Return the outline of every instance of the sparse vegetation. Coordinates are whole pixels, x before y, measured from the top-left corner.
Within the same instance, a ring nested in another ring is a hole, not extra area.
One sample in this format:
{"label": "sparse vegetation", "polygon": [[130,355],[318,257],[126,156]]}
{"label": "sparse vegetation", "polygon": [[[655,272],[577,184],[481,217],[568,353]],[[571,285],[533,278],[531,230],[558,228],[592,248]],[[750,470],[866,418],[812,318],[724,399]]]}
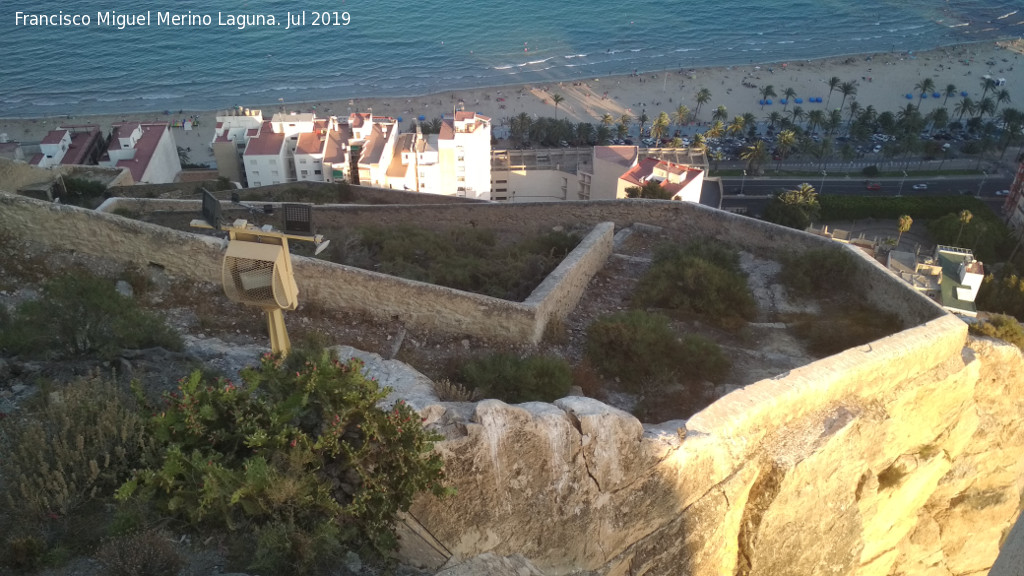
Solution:
{"label": "sparse vegetation", "polygon": [[58,197],[62,203],[89,208],[94,208],[99,205],[107,192],[107,188],[104,184],[89,179],[70,177],[66,176],[59,180],[63,185],[63,189],[58,188]]}
{"label": "sparse vegetation", "polygon": [[818,220],[821,214],[821,206],[818,200],[818,194],[810,184],[805,183],[793,190],[784,190],[776,193],[766,209],[764,215],[765,220],[778,224],[800,230],[804,230],[812,223]]}
{"label": "sparse vegetation", "polygon": [[746,277],[740,269],[738,256],[735,251],[715,243],[694,243],[683,247],[670,244],[662,245],[656,250],[651,268],[638,283],[633,300],[635,306],[645,308],[656,308],[684,313],[696,314],[713,323],[724,326],[738,327],[756,316],[756,305],[746,281]]}
{"label": "sparse vegetation", "polygon": [[807,250],[798,254],[782,255],[781,260],[783,267],[780,279],[787,289],[799,296],[821,298],[828,298],[835,294],[837,287],[849,287],[856,272],[856,264],[853,256],[840,247]]}
{"label": "sparse vegetation", "polygon": [[892,488],[896,488],[901,484],[903,479],[908,474],[898,462],[894,462],[884,470],[878,473],[877,478],[879,489],[880,491]]}
{"label": "sparse vegetation", "polygon": [[109,576],[176,576],[184,564],[183,559],[167,536],[156,530],[147,530],[111,538],[100,547],[96,554],[96,558]]}
{"label": "sparse vegetation", "polygon": [[21,303],[8,320],[0,319],[0,350],[32,357],[42,357],[54,354],[98,354],[104,357],[112,357],[124,348],[142,348],[160,346],[174,350],[181,350],[181,338],[158,317],[140,308],[134,300],[122,296],[115,291],[113,281],[91,275],[83,271],[54,278],[44,284],[41,299]]}
{"label": "sparse vegetation", "polygon": [[666,316],[636,310],[603,316],[591,324],[587,332],[586,352],[590,363],[605,376],[618,379],[629,391],[643,393],[659,388],[671,380],[692,383],[708,380],[718,383],[729,373],[730,363],[716,343],[699,336],[689,335],[679,339],[671,327]]}
{"label": "sparse vegetation", "polygon": [[1024,328],[1017,319],[1007,315],[998,314],[994,314],[989,316],[987,320],[969,324],[970,333],[1000,339],[1016,346],[1024,352]]}
{"label": "sparse vegetation", "polygon": [[450,229],[438,232],[410,226],[382,227],[363,227],[346,242],[339,242],[331,258],[337,262],[407,278],[515,301],[523,301],[580,241],[578,234],[558,231],[544,232],[510,245],[503,244],[494,230],[471,227]]}
{"label": "sparse vegetation", "polygon": [[461,379],[469,386],[481,392],[484,397],[495,398],[511,403],[519,403],[531,401],[551,402],[567,395],[572,384],[571,366],[564,359],[545,355],[537,355],[522,357],[506,352],[496,352],[472,358],[462,365],[460,372]]}
{"label": "sparse vegetation", "polygon": [[892,334],[900,330],[902,325],[898,317],[863,305],[849,304],[845,306],[834,306],[826,316],[804,315],[791,319],[790,322],[796,336],[803,340],[809,352],[820,357],[829,356]]}

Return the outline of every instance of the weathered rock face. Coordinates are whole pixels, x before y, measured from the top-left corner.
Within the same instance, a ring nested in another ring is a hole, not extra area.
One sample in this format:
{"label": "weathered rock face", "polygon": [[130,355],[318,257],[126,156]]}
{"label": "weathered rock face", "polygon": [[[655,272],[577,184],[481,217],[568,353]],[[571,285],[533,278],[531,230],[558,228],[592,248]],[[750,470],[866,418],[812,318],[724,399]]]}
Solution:
{"label": "weathered rock face", "polygon": [[547,575],[589,570],[601,574],[732,574],[939,575],[984,573],[994,563],[1000,543],[1018,515],[1024,478],[1024,358],[1016,347],[967,337],[960,321],[949,317],[801,369],[779,380],[757,383],[727,397],[685,422],[643,425],[628,414],[587,398],[567,398],[552,404],[531,403],[511,406],[496,401],[428,406],[422,413],[448,438],[438,446],[458,495],[446,500],[420,498],[410,512],[409,522],[440,560],[469,558],[482,554],[523,555]]}

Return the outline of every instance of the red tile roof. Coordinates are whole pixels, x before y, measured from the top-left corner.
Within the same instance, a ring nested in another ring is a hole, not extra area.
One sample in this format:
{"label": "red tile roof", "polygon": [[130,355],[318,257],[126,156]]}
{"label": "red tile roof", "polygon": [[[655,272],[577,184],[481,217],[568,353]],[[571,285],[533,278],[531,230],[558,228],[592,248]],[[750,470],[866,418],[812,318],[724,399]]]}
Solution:
{"label": "red tile roof", "polygon": [[243,156],[271,155],[275,156],[279,155],[285,140],[285,133],[275,133],[269,130],[262,130],[258,136],[250,138]]}
{"label": "red tile roof", "polygon": [[439,132],[439,139],[444,140],[450,140],[454,139],[454,127],[453,123],[451,119],[443,119],[442,122],[441,128]]}
{"label": "red tile roof", "polygon": [[303,154],[312,155],[321,153],[323,149],[324,140],[320,133],[302,133],[298,135],[297,144],[295,154]]}
{"label": "red tile roof", "polygon": [[353,128],[357,128],[362,127],[365,122],[372,120],[371,114],[367,113],[354,113],[350,115],[350,123]]}
{"label": "red tile roof", "polygon": [[32,165],[38,165],[43,158],[45,156],[41,153],[38,153],[34,154],[29,163]]}
{"label": "red tile roof", "polygon": [[122,149],[119,138],[124,137],[129,137],[137,126],[141,124],[137,122],[130,122],[128,123],[116,123],[112,125],[111,137],[106,150],[118,150]]}
{"label": "red tile roof", "polygon": [[644,159],[621,176],[620,178],[635,186],[641,186],[653,176],[656,169],[682,176],[681,182],[675,183],[670,182],[666,179],[661,181],[662,187],[674,193],[679,191],[694,178],[701,173],[700,169],[663,161],[653,157],[649,157]]}
{"label": "red tile roof", "polygon": [[[133,158],[119,161],[116,166],[129,169],[135,182],[142,182],[146,170],[161,139],[168,130],[169,124],[165,122],[163,123],[142,124],[142,135],[134,146],[135,153]],[[140,124],[133,123],[121,125],[114,124],[115,131],[122,127],[133,129]]]}
{"label": "red tile roof", "polygon": [[49,131],[44,138],[39,144],[59,144],[68,132],[67,130],[63,129],[58,129]]}
{"label": "red tile roof", "polygon": [[100,147],[100,141],[102,136],[97,127],[94,131],[81,131],[72,133],[71,143],[64,157],[60,164],[77,165],[85,164],[91,151]]}

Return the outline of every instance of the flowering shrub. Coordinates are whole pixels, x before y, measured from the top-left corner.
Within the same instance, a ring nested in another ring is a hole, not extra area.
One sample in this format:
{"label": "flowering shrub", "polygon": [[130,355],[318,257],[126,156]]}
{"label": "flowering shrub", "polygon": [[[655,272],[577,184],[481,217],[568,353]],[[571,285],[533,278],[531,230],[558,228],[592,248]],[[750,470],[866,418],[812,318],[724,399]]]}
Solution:
{"label": "flowering shrub", "polygon": [[274,573],[311,573],[331,561],[342,550],[339,545],[385,555],[397,545],[392,522],[397,512],[407,510],[416,494],[426,489],[444,496],[442,461],[431,449],[438,436],[424,429],[418,413],[401,401],[388,411],[377,407],[389,391],[363,376],[359,360],[342,363],[325,352],[304,362],[302,355],[293,354],[290,363],[269,354],[263,357],[258,368],[246,370],[240,385],[221,379],[208,383],[197,371],[182,381],[177,392],[166,395],[164,406],[155,409],[148,425],[151,435],[166,448],[119,490],[118,498],[141,497],[153,502],[161,511],[184,519],[197,526],[224,529],[256,541],[257,568]]}

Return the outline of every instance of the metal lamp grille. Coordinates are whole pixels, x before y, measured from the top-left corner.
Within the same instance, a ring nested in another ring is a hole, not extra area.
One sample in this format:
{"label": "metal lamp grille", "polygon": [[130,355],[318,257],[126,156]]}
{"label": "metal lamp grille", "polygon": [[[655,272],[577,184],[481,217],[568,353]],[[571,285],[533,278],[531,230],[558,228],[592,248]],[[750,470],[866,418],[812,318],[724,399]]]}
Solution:
{"label": "metal lamp grille", "polygon": [[288,308],[289,304],[281,284],[280,274],[275,274],[274,267],[274,262],[240,257],[227,256],[224,261],[223,274],[223,283],[226,294],[231,300],[245,304],[263,307]]}

